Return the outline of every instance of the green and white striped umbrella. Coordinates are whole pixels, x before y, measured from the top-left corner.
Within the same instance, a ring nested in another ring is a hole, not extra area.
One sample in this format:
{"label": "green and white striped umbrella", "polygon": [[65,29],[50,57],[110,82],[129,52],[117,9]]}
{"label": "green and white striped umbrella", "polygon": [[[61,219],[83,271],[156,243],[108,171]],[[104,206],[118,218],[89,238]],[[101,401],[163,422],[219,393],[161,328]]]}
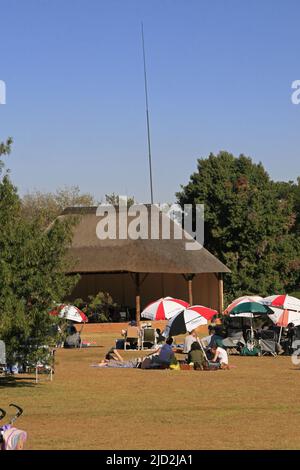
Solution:
{"label": "green and white striped umbrella", "polygon": [[241,302],[232,309],[229,313],[230,316],[245,317],[252,318],[258,316],[272,315],[274,312],[269,306],[262,304],[258,302]]}

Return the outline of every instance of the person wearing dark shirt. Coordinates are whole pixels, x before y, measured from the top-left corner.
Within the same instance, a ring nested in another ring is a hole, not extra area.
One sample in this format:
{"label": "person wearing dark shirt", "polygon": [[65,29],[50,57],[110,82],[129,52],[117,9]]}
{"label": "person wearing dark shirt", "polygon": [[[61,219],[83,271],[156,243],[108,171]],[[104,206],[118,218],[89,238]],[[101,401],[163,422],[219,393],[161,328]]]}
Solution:
{"label": "person wearing dark shirt", "polygon": [[288,327],[287,333],[288,345],[288,353],[291,354],[293,353],[293,350],[292,345],[296,335],[296,331],[295,327],[293,323],[289,323],[287,327]]}
{"label": "person wearing dark shirt", "polygon": [[205,360],[203,352],[200,345],[198,341],[196,341],[191,344],[191,349],[189,353],[188,354],[188,364],[192,363],[194,367],[195,370],[203,370],[205,364]]}

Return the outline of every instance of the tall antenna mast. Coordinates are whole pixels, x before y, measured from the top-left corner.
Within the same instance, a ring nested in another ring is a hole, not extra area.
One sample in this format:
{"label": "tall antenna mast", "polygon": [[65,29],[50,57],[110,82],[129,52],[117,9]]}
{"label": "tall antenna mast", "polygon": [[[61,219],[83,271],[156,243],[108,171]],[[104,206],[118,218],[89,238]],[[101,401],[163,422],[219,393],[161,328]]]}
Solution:
{"label": "tall antenna mast", "polygon": [[152,205],[153,203],[153,195],[152,174],[152,166],[151,153],[150,132],[149,118],[148,101],[147,83],[146,64],[145,55],[144,38],[143,25],[143,21],[141,24],[142,42],[143,52],[144,74],[145,93],[146,107],[147,131],[148,141],[148,153],[149,165],[150,181],[151,203]]}

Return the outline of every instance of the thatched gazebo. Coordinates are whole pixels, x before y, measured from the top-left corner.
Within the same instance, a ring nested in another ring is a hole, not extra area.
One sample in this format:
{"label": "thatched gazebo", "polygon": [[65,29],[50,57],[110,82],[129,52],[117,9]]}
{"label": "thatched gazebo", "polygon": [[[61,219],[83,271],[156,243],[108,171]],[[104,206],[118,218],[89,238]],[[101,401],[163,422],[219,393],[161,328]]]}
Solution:
{"label": "thatched gazebo", "polygon": [[[72,243],[68,255],[74,262],[69,274],[79,273],[81,278],[72,295],[73,299],[77,297],[85,298],[90,294],[94,294],[101,290],[109,292],[117,303],[136,308],[136,320],[139,321],[141,308],[151,301],[168,295],[188,300],[190,304],[203,304],[223,312],[223,273],[229,273],[229,269],[207,250],[194,242],[196,249],[186,250],[186,242],[192,239],[168,217],[160,211],[156,220],[159,225],[159,229],[156,233],[156,239],[151,239],[150,235],[154,233],[154,223],[149,213],[148,217],[147,237],[135,239],[124,239],[124,227],[120,229],[119,208],[116,208],[116,239],[99,239],[97,235],[97,229],[99,221],[103,220],[103,215],[98,216],[96,206],[86,208],[68,208],[61,214],[60,219],[77,216],[78,220],[74,228]],[[165,239],[161,226],[165,222],[170,224],[170,239]],[[128,228],[135,217],[129,214],[126,221]],[[177,234],[182,230],[182,239],[176,239],[174,235],[176,230]]]}

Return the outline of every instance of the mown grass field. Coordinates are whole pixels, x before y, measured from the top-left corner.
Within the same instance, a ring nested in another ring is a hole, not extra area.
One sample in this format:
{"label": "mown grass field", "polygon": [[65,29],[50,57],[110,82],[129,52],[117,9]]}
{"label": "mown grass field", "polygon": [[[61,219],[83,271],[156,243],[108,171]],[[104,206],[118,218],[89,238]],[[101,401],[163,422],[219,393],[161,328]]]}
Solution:
{"label": "mown grass field", "polygon": [[[98,346],[79,350],[58,350],[56,354],[56,368],[53,382],[43,381],[36,385],[32,377],[20,375],[13,379],[0,379],[0,407],[6,408],[10,402],[15,402],[24,408],[24,415],[18,420],[18,426],[28,432],[27,449],[189,449],[300,449],[300,370],[293,365],[289,357],[244,357],[230,356],[230,363],[237,367],[229,371],[205,372],[189,371],[122,369],[101,370],[89,366],[102,358],[117,336],[105,333],[96,333],[83,338],[96,341]],[[129,358],[137,354],[129,350],[124,355]]]}

